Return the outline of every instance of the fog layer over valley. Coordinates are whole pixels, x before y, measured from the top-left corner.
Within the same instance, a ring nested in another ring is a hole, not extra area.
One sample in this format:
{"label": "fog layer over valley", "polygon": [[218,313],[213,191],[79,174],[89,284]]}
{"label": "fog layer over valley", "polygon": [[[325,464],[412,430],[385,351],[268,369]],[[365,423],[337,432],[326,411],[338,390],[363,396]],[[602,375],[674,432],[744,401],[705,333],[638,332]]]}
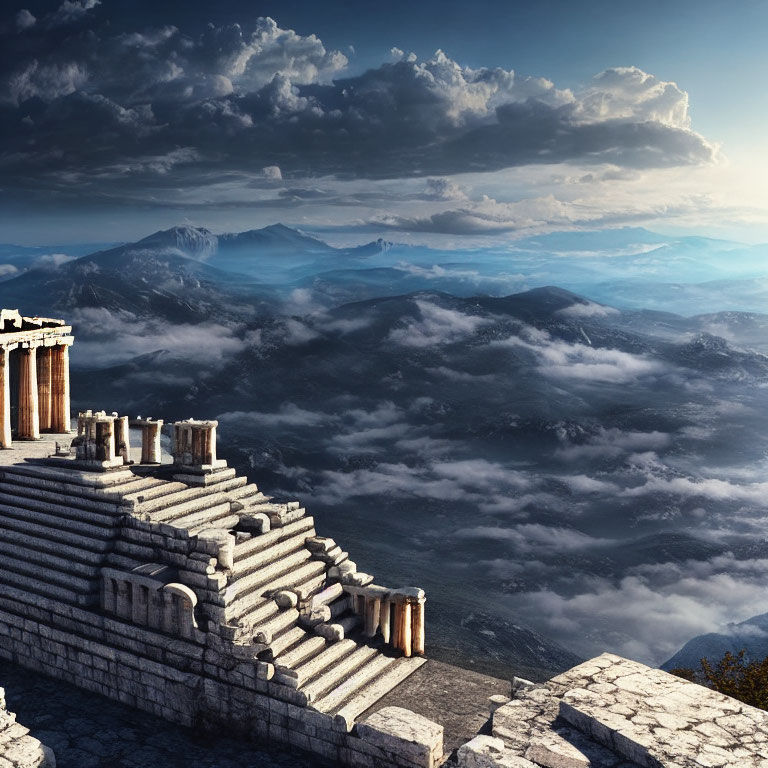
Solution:
{"label": "fog layer over valley", "polygon": [[604,649],[659,665],[691,638],[768,611],[765,497],[768,491],[767,338],[765,247],[696,238],[670,238],[640,229],[555,234],[515,241],[508,248],[438,251],[380,241],[338,249],[313,236],[280,226],[222,237],[190,226],[158,233],[131,245],[40,263],[6,245],[0,252],[17,271],[0,285],[0,304],[25,312],[66,317],[78,339],[72,351],[74,405],[166,418],[215,417],[221,422],[219,452],[273,495],[298,496],[318,521],[319,531],[336,538],[360,566],[396,585],[417,584],[428,590],[428,638],[433,654],[490,669],[540,677]]}

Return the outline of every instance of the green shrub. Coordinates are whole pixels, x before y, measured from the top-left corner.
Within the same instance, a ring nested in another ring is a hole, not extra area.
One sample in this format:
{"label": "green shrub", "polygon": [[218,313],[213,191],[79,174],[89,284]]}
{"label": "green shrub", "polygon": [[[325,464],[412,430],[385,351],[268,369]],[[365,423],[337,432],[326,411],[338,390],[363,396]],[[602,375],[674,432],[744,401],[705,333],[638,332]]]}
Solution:
{"label": "green shrub", "polygon": [[747,661],[745,649],[734,655],[727,651],[722,658],[712,663],[705,658],[701,660],[700,669],[680,668],[669,670],[672,674],[690,681],[699,683],[754,707],[768,710],[768,657],[757,661]]}

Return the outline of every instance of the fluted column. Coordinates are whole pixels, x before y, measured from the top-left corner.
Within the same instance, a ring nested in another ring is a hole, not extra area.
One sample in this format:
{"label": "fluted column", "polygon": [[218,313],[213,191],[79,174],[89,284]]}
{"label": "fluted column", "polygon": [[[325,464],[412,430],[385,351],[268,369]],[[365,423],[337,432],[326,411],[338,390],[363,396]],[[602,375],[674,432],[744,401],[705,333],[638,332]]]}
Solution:
{"label": "fluted column", "polygon": [[161,443],[160,439],[163,420],[145,419],[136,421],[142,430],[142,441],[141,464],[155,464],[161,462]]}
{"label": "fluted column", "polygon": [[423,655],[425,651],[425,625],[424,616],[425,598],[414,599],[412,609],[412,627],[413,653],[417,655]]}
{"label": "fluted column", "polygon": [[121,417],[114,413],[115,419],[114,425],[115,429],[114,435],[115,443],[115,449],[116,455],[122,456],[124,464],[130,464],[130,450],[129,421],[127,416]]}
{"label": "fluted column", "polygon": [[10,351],[4,347],[0,347],[0,448],[10,448],[12,444],[11,418],[10,401]]}
{"label": "fluted column", "polygon": [[51,348],[51,430],[61,433],[70,432],[70,393],[69,370],[69,345],[57,345]]}
{"label": "fluted column", "polygon": [[39,410],[39,427],[41,431],[50,431],[52,426],[52,347],[39,347],[37,353],[37,379]]}
{"label": "fluted column", "polygon": [[18,434],[20,439],[39,439],[40,435],[37,375],[37,347],[19,348],[19,399]]}

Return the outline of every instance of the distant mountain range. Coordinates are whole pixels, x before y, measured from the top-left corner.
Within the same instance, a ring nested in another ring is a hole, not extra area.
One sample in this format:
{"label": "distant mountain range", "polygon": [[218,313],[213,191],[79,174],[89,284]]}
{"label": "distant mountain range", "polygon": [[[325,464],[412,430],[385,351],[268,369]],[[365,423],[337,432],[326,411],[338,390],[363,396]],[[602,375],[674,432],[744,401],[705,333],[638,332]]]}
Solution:
{"label": "distant mountain range", "polygon": [[673,656],[662,665],[663,669],[687,668],[698,670],[702,659],[706,658],[711,662],[717,662],[727,651],[736,654],[744,649],[749,660],[758,661],[768,657],[768,612],[753,617],[742,622],[730,625],[727,632],[704,634],[691,639]]}
{"label": "distant mountain range", "polygon": [[[60,252],[0,245],[0,279],[9,283],[0,293],[2,300],[24,304],[33,285],[32,298],[46,309],[86,306],[101,302],[139,312],[153,312],[158,303],[178,304],[175,316],[185,316],[184,299],[191,280],[199,304],[218,311],[221,304],[213,294],[206,303],[202,294],[228,284],[228,292],[273,305],[298,290],[321,306],[330,307],[366,298],[434,290],[461,296],[484,295],[501,296],[552,283],[613,306],[648,309],[657,307],[683,314],[701,314],[715,305],[723,309],[760,311],[768,305],[768,278],[759,276],[767,249],[702,238],[670,238],[635,227],[597,232],[556,233],[516,241],[505,249],[492,248],[445,252],[377,240],[357,247],[334,248],[318,238],[278,223],[261,229],[218,236],[203,228],[180,226],[155,233],[136,242],[88,253],[87,246],[68,246]],[[113,295],[121,281],[127,284],[122,303]],[[30,272],[46,272],[48,277],[24,277]],[[678,282],[663,281],[674,275]],[[688,275],[689,284],[678,281]]]}
{"label": "distant mountain range", "polygon": [[[237,234],[217,235],[196,227],[176,227],[130,243],[32,266],[0,284],[0,306],[67,318],[74,324],[73,405],[176,418],[207,416],[221,419],[222,454],[271,492],[302,496],[326,529],[375,573],[386,570],[399,583],[419,583],[431,594],[430,642],[446,658],[463,655],[466,663],[491,664],[496,673],[552,674],[595,651],[650,648],[643,660],[659,662],[688,636],[678,631],[656,649],[658,631],[646,630],[627,599],[598,621],[588,601],[582,617],[551,619],[546,609],[579,611],[579,592],[655,578],[696,563],[758,557],[743,541],[744,516],[765,514],[746,492],[733,501],[721,483],[739,484],[737,468],[764,460],[768,430],[768,315],[733,308],[758,304],[760,293],[740,288],[761,283],[743,276],[755,267],[760,248],[703,239],[669,238],[640,229],[555,234],[519,241],[508,247],[442,252],[379,240],[354,248],[337,248],[298,230],[278,225]],[[706,285],[693,301],[687,288],[679,305],[668,296],[644,306],[637,298],[673,273],[721,280],[730,260],[735,265],[725,306]],[[715,490],[693,481],[703,470],[717,476]]]}

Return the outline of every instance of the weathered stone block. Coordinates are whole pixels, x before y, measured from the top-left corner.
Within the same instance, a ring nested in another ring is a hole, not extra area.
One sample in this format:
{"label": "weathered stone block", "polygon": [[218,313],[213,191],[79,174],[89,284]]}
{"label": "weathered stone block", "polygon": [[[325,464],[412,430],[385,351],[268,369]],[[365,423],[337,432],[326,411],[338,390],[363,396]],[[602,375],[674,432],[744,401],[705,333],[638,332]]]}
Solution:
{"label": "weathered stone block", "polygon": [[365,722],[357,724],[356,735],[360,739],[395,755],[401,755],[406,759],[424,768],[433,768],[442,756],[443,748],[443,726],[411,711],[400,707],[386,707],[371,715]]}

